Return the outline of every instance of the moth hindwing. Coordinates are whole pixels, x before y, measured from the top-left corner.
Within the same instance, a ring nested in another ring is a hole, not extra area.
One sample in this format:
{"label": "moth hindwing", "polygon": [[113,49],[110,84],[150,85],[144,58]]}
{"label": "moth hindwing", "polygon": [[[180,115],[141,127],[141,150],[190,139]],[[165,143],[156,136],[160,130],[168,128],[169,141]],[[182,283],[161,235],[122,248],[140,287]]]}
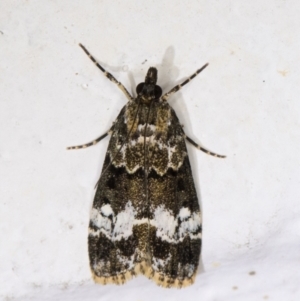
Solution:
{"label": "moth hindwing", "polygon": [[162,96],[162,90],[157,84],[157,70],[153,67],[149,68],[144,82],[136,87],[137,97],[132,97],[125,87],[99,65],[82,44],[79,45],[108,79],[115,83],[125,94],[129,101],[122,109],[113,125],[106,134],[87,144],[68,148],[77,149],[94,145],[108,135],[111,136],[100,178],[97,184],[89,225],[88,245],[91,271],[95,281],[102,284],[122,284],[140,272],[164,287],[181,287],[193,284],[199,262],[201,247],[201,233],[202,229],[201,214],[186,147],[185,139],[206,153],[221,158],[225,157],[210,152],[196,144],[193,140],[186,136],[174,111],[167,102],[168,98],[203,70],[208,64],[195,72],[191,77]]}

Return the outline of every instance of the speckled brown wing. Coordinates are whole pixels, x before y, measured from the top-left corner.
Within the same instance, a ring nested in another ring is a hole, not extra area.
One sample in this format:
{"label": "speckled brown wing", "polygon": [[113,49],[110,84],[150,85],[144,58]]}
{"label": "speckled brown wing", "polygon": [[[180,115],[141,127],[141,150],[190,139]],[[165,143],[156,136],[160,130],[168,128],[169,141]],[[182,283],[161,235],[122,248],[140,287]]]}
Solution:
{"label": "speckled brown wing", "polygon": [[91,267],[95,280],[101,283],[123,283],[137,273],[142,273],[153,279],[160,285],[168,287],[174,286],[179,287],[192,283],[197,269],[200,254],[201,224],[200,212],[186,149],[183,130],[174,112],[166,102],[155,103],[151,106],[139,105],[135,100],[127,104],[120,113],[114,126],[102,172],[98,185],[93,205],[89,230],[89,251]]}
{"label": "speckled brown wing", "polygon": [[143,176],[140,173],[132,174],[127,173],[126,167],[115,162],[112,162],[121,146],[125,143],[128,135],[127,126],[125,123],[125,113],[130,104],[129,102],[121,111],[114,124],[111,137],[102,170],[102,173],[97,186],[90,218],[88,244],[91,270],[95,281],[104,284],[110,283],[121,284],[134,275],[136,266],[136,254],[139,242],[139,237],[134,231],[135,209],[134,205],[136,199],[140,199],[142,195]]}
{"label": "speckled brown wing", "polygon": [[[198,267],[201,248],[201,218],[200,209],[193,179],[189,160],[185,143],[185,135],[177,117],[174,111],[168,106],[170,111],[169,114],[169,123],[165,136],[160,136],[160,149],[166,149],[168,156],[168,165],[166,169],[163,165],[161,169],[151,168],[148,178],[149,200],[151,205],[150,218],[151,232],[150,236],[151,260],[151,266],[154,279],[160,285],[167,287],[181,287],[193,283]],[[157,156],[156,150],[150,148],[148,156],[150,161],[148,166],[155,166],[155,162],[151,160]],[[157,113],[159,116],[159,109]]]}

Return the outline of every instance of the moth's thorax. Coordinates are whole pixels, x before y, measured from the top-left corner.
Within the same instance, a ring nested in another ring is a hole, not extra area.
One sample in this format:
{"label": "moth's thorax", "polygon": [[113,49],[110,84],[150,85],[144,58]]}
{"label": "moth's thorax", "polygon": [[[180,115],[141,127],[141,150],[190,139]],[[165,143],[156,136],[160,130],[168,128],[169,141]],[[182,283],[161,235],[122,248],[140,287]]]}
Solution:
{"label": "moth's thorax", "polygon": [[136,136],[136,134],[140,125],[154,125],[159,133],[167,135],[168,131],[168,128],[170,124],[171,112],[171,108],[167,102],[159,101],[154,101],[150,107],[148,104],[140,103],[140,99],[136,99],[128,103],[125,108],[124,116],[125,120],[124,121],[126,125],[127,129],[127,133],[132,137]]}

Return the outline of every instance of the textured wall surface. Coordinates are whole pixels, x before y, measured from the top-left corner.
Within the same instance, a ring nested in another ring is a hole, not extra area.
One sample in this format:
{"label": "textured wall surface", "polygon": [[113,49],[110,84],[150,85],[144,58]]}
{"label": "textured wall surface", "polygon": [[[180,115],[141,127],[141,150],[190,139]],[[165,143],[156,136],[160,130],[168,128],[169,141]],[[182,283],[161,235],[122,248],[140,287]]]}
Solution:
{"label": "textured wall surface", "polygon": [[[223,300],[300,300],[300,172],[300,115],[299,88],[300,6],[297,0],[236,1],[172,0],[137,1],[93,0],[37,1],[2,0],[0,4],[0,155],[0,300],[57,300],[136,300]],[[150,65],[159,69],[159,83],[165,91],[186,78],[205,63],[211,63],[207,69],[169,100],[189,135],[211,151],[226,155],[226,159],[212,158],[190,146],[189,150],[192,167],[203,212],[203,249],[200,269],[194,285],[182,290],[164,290],[141,275],[121,287],[96,285],[92,282],[89,269],[87,249],[87,228],[95,185],[99,176],[108,141],[84,150],[67,151],[65,147],[90,141],[104,133],[111,125],[126,100],[121,91],[104,77],[78,46],[79,41],[86,46],[97,59],[132,92],[141,81]]]}

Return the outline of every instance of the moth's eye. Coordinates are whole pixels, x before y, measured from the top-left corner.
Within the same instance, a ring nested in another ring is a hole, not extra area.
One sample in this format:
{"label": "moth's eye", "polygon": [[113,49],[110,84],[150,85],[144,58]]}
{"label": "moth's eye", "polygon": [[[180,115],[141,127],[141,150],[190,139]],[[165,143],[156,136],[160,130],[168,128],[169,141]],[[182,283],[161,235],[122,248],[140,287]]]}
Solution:
{"label": "moth's eye", "polygon": [[162,90],[160,86],[156,85],[155,88],[155,97],[156,99],[160,98],[162,94]]}
{"label": "moth's eye", "polygon": [[136,91],[138,95],[143,89],[144,85],[144,83],[139,83],[136,88]]}

